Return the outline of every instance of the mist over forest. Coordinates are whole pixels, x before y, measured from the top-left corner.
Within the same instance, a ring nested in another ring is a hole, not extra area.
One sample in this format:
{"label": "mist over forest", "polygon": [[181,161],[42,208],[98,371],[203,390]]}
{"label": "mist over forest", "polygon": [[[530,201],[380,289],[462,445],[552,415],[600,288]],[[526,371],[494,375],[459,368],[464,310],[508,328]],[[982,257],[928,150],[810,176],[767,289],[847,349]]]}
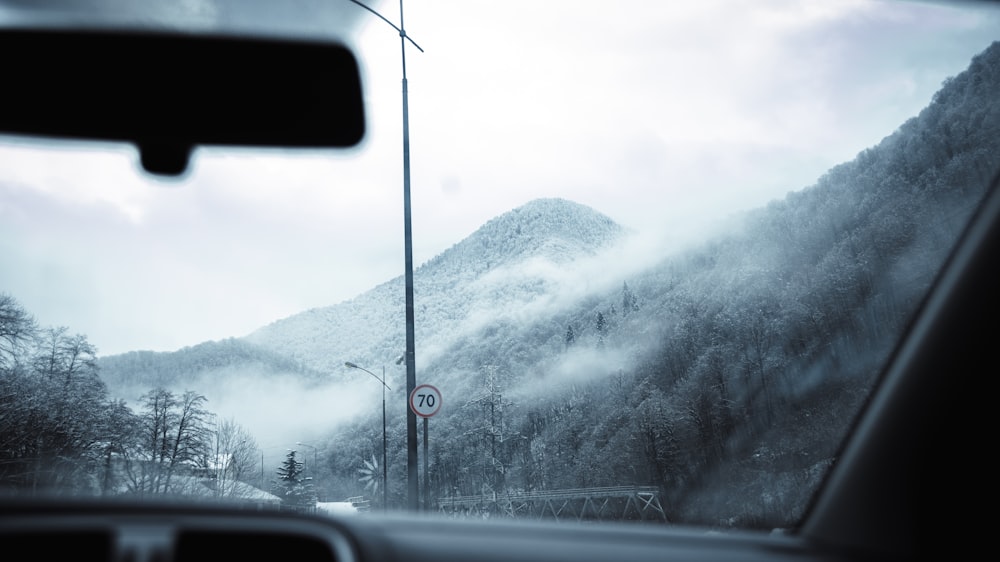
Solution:
{"label": "mist over forest", "polygon": [[[946,81],[928,107],[878,144],[828,171],[815,184],[732,220],[731,228],[697,245],[661,254],[638,252],[635,234],[593,209],[566,200],[538,199],[498,217],[415,271],[417,383],[432,383],[443,392],[443,409],[430,420],[429,501],[458,496],[510,497],[534,491],[631,485],[655,488],[670,522],[761,528],[788,527],[800,518],[897,341],[914,315],[958,236],[1000,168],[1000,42],[973,59],[968,70]],[[0,491],[15,493],[48,489],[70,494],[143,495],[183,493],[199,480],[212,482],[213,497],[239,497],[243,483],[298,501],[382,496],[358,477],[382,461],[381,385],[366,374],[343,366],[348,360],[387,377],[388,506],[406,505],[405,385],[396,358],[404,351],[403,284],[397,277],[349,301],[284,318],[247,335],[166,353],[140,352],[100,358],[82,334],[37,325],[15,296],[0,292]],[[289,471],[311,476],[307,489],[276,485]],[[312,444],[299,451],[300,469],[284,452],[300,441]],[[218,470],[219,455],[232,459],[238,470]],[[261,462],[261,451],[275,442],[282,448]]]}

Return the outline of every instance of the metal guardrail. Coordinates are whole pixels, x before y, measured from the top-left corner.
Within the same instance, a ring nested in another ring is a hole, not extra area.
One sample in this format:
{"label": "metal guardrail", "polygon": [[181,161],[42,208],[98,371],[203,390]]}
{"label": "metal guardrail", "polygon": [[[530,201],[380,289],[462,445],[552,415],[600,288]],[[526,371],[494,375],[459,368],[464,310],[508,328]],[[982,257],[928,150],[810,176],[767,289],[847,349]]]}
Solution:
{"label": "metal guardrail", "polygon": [[574,518],[578,520],[593,519],[625,519],[632,518],[645,519],[650,518],[667,522],[666,514],[659,500],[659,489],[655,487],[625,486],[549,490],[541,490],[470,496],[456,496],[437,499],[438,510],[445,513],[460,513],[468,515],[491,514],[512,517],[528,517],[561,519]]}
{"label": "metal guardrail", "polygon": [[356,496],[345,499],[346,502],[350,502],[352,506],[360,512],[369,511],[370,509],[370,500],[365,499],[364,496]]}
{"label": "metal guardrail", "polygon": [[437,499],[438,505],[472,505],[480,503],[498,501],[502,499],[527,501],[538,500],[579,499],[601,497],[623,497],[635,494],[660,494],[657,487],[617,486],[615,487],[604,487],[533,491],[525,492],[511,492],[503,494],[456,496]]}

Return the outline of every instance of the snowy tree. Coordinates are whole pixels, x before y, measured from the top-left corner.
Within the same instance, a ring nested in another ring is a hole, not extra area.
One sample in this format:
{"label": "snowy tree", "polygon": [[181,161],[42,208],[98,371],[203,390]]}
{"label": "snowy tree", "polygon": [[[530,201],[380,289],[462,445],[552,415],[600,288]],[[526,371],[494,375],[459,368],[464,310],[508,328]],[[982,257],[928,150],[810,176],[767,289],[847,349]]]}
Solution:
{"label": "snowy tree", "polygon": [[209,463],[215,479],[215,492],[218,497],[232,497],[236,495],[240,482],[246,482],[255,472],[255,467],[259,451],[256,441],[248,430],[231,419],[226,419],[216,425],[213,432],[214,444],[213,451]]}
{"label": "snowy tree", "polygon": [[304,464],[296,459],[296,451],[292,450],[287,454],[286,458],[276,472],[278,479],[274,487],[274,493],[282,498],[284,507],[296,511],[308,511],[315,508],[317,500],[316,494],[310,477],[306,477],[304,473]]}
{"label": "snowy tree", "polygon": [[630,312],[634,312],[639,310],[638,302],[637,298],[627,285],[627,282],[623,282],[622,295],[622,316],[627,317]]}
{"label": "snowy tree", "polygon": [[598,347],[603,349],[605,341],[605,336],[608,330],[608,324],[603,313],[598,311],[596,322],[596,326],[598,337]]}
{"label": "snowy tree", "polygon": [[0,292],[0,370],[10,368],[16,360],[19,354],[23,350],[27,343],[33,340],[36,330],[36,326],[33,318],[12,296]]}
{"label": "snowy tree", "polygon": [[98,475],[105,463],[108,444],[116,440],[129,422],[116,420],[116,408],[108,401],[106,388],[99,376],[95,361],[96,350],[83,335],[69,335],[66,328],[37,329],[30,315],[11,297],[0,294],[0,488],[36,492],[45,490],[78,493],[98,493],[101,487]]}
{"label": "snowy tree", "polygon": [[98,373],[95,361],[96,349],[83,335],[68,335],[66,327],[44,330],[32,361],[37,383],[44,394],[44,420],[38,429],[35,455],[41,471],[35,470],[36,481],[45,472],[45,485],[61,488],[79,489],[93,486],[90,476],[99,456],[97,428],[101,426],[105,413],[103,409],[107,399],[107,390]]}
{"label": "snowy tree", "polygon": [[565,334],[565,345],[567,349],[574,344],[575,340],[575,334],[571,324],[569,325]]}
{"label": "snowy tree", "polygon": [[121,489],[121,471],[117,470],[113,460],[125,458],[128,451],[136,446],[140,437],[138,429],[141,424],[139,417],[127,406],[124,400],[113,400],[109,404],[98,428],[98,441],[103,449],[102,465],[98,475],[102,495],[112,495]]}
{"label": "snowy tree", "polygon": [[207,468],[211,447],[211,413],[203,406],[207,400],[204,396],[193,391],[187,391],[179,397],[163,387],[151,391],[142,397],[143,409],[140,415],[142,436],[137,447],[132,451],[126,466],[132,491],[139,494],[164,494],[172,492],[171,481],[175,474],[188,473],[197,468]]}

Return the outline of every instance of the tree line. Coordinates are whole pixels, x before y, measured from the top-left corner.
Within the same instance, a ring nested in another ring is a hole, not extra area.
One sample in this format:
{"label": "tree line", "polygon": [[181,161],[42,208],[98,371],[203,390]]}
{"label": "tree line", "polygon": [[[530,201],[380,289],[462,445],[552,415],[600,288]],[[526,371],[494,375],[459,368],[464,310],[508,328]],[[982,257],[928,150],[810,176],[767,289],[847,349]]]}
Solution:
{"label": "tree line", "polygon": [[239,498],[245,482],[258,476],[258,448],[251,434],[233,420],[219,419],[206,408],[206,398],[193,390],[177,394],[160,386],[142,395],[133,409],[124,400],[112,398],[99,375],[95,348],[84,335],[71,333],[66,327],[41,327],[13,296],[0,292],[0,492],[19,495],[127,495],[140,497],[181,494],[220,498]]}

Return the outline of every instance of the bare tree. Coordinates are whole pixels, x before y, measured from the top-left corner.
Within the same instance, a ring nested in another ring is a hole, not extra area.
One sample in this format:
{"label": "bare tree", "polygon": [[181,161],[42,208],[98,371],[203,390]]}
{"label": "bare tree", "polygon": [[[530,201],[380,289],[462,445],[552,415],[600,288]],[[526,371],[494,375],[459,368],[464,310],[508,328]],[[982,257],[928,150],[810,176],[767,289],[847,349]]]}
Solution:
{"label": "bare tree", "polygon": [[37,341],[37,349],[31,360],[35,388],[40,394],[32,425],[34,450],[31,455],[35,462],[32,487],[44,486],[52,489],[77,490],[94,485],[90,479],[100,455],[100,435],[98,429],[101,425],[107,396],[106,387],[99,377],[96,362],[96,348],[82,335],[69,336],[67,328],[49,328]]}
{"label": "bare tree", "polygon": [[167,389],[157,388],[143,396],[142,427],[142,436],[127,465],[130,487],[137,493],[167,494],[171,492],[171,478],[179,472],[190,472],[197,468],[207,469],[211,446],[211,414],[204,407],[205,397],[193,391],[187,391],[179,398]]}
{"label": "bare tree", "polygon": [[25,348],[34,338],[37,328],[34,319],[14,298],[5,293],[0,293],[0,370],[11,368]]}
{"label": "bare tree", "polygon": [[248,430],[231,419],[227,419],[218,423],[214,430],[214,448],[209,462],[215,478],[215,492],[217,497],[234,498],[239,496],[240,483],[246,482],[254,473],[259,451],[256,441]]}

